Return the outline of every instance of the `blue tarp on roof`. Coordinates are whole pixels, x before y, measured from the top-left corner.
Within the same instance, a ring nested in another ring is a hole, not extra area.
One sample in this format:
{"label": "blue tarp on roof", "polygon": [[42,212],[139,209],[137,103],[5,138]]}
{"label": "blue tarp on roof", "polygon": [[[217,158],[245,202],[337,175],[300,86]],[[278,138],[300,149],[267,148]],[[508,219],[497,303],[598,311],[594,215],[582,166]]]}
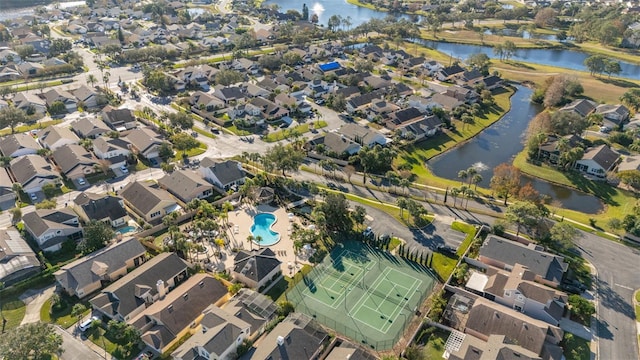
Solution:
{"label": "blue tarp on roof", "polygon": [[336,62],[329,62],[331,63],[321,64],[319,66],[320,70],[324,72],[335,70],[340,68],[340,64]]}

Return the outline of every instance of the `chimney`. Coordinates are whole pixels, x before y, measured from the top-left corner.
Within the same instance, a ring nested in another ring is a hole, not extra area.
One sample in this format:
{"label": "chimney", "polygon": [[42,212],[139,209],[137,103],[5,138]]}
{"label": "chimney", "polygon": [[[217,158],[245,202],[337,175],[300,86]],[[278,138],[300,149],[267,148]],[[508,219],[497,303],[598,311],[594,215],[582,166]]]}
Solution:
{"label": "chimney", "polygon": [[279,346],[283,346],[284,344],[284,337],[282,336],[278,336],[277,339],[277,345]]}
{"label": "chimney", "polygon": [[165,297],[166,293],[166,289],[163,280],[158,280],[156,284],[157,290],[159,297],[159,299],[163,299]]}

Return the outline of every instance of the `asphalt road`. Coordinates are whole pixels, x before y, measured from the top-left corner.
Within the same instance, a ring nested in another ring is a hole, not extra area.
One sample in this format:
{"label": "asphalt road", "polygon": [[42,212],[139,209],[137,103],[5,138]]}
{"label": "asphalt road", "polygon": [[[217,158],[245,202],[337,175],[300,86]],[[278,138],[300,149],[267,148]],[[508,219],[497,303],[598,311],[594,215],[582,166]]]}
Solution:
{"label": "asphalt road", "polygon": [[599,359],[638,359],[638,353],[636,321],[633,305],[633,290],[640,288],[640,252],[625,245],[604,239],[584,232],[582,238],[577,241],[584,258],[591,262],[596,268],[598,272],[597,292],[598,296],[597,320],[597,335],[599,339]]}
{"label": "asphalt road", "polygon": [[74,337],[66,331],[63,330],[56,326],[56,332],[63,337],[63,346],[64,351],[59,358],[62,360],[84,360],[103,359],[103,357],[99,355],[92,350],[86,346],[78,339]]}

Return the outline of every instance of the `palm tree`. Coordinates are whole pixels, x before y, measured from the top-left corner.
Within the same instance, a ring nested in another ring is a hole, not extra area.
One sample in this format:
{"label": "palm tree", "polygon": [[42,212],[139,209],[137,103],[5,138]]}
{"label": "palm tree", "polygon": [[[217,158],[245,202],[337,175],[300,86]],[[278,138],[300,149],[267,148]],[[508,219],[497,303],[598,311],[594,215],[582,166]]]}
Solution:
{"label": "palm tree", "polygon": [[86,81],[91,84],[91,87],[94,87],[95,83],[99,81],[97,79],[94,74],[89,74],[87,77]]}
{"label": "palm tree", "polygon": [[256,244],[257,243],[259,248],[260,248],[260,244],[263,240],[263,238],[259,235],[257,236],[256,236],[254,240],[255,240]]}
{"label": "palm tree", "polygon": [[410,186],[411,184],[411,182],[409,179],[403,178],[399,180],[399,184],[403,189],[403,193],[404,195]]}
{"label": "palm tree", "polygon": [[477,191],[477,184],[481,182],[482,182],[483,178],[482,175],[478,174],[474,174],[471,179],[471,183],[473,183],[475,187],[474,191]]}
{"label": "palm tree", "polygon": [[452,188],[450,191],[451,196],[454,198],[454,207],[456,207],[456,203],[458,195],[460,194],[461,190],[457,188]]}
{"label": "palm tree", "polygon": [[467,179],[468,175],[468,174],[467,170],[460,170],[457,175],[461,180],[461,184],[463,184],[465,179]]}
{"label": "palm tree", "polygon": [[403,217],[403,212],[405,208],[406,210],[407,204],[407,199],[403,197],[399,197],[401,198],[398,198],[396,203],[397,205],[400,209],[400,215],[402,219]]}
{"label": "palm tree", "polygon": [[477,170],[473,167],[474,166],[470,167],[466,170],[467,176],[469,183],[470,185],[472,180],[473,176],[477,174]]}
{"label": "palm tree", "polygon": [[250,245],[250,251],[252,251],[252,246],[253,242],[255,239],[256,238],[252,235],[248,235],[246,241],[247,239],[247,241]]}

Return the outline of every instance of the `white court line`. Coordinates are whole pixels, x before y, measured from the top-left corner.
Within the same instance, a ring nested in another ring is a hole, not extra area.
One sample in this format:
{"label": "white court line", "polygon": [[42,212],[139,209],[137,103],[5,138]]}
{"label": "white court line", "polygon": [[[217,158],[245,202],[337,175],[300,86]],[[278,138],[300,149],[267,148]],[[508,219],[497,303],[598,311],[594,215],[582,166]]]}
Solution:
{"label": "white court line", "polygon": [[[364,304],[369,297],[370,295],[369,291],[365,291],[365,292],[361,297],[356,303],[356,305],[351,308],[351,313],[357,313]],[[378,275],[378,276],[374,282],[369,288],[370,290],[375,284],[375,288],[377,285],[381,280],[382,279],[386,278],[386,275],[390,269],[389,268],[385,268],[382,273]],[[355,311],[356,307],[358,307],[357,310],[356,309]],[[360,307],[357,306],[359,305]]]}
{"label": "white court line", "polygon": [[342,297],[345,296],[344,292],[347,292],[349,288],[353,286],[356,281],[348,281],[342,279],[344,275],[350,276],[347,271],[350,273],[353,266],[358,270],[354,272],[354,279],[356,276],[357,272],[359,282],[361,278],[359,276],[363,271],[362,269],[356,266],[347,263],[349,270],[345,269],[345,274],[340,275],[339,279],[331,278],[338,281],[345,286],[342,288],[343,292],[334,291],[332,286],[325,286],[324,283],[329,279],[331,279],[328,274],[321,280],[316,284],[316,288],[321,288],[327,292],[331,292],[337,296],[334,296],[334,301],[330,304],[323,301],[314,297],[311,293],[308,287],[304,289],[303,294],[307,297],[311,297],[317,302],[322,304],[335,310],[339,307],[341,302],[343,301]]}

